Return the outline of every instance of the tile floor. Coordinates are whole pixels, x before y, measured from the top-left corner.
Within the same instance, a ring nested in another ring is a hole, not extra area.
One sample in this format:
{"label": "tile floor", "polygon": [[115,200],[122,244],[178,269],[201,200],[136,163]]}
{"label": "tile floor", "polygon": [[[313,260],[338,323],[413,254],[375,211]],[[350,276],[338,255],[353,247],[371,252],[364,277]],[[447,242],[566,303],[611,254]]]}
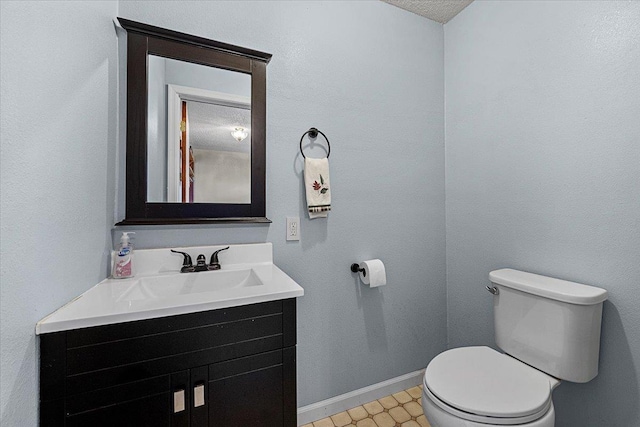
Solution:
{"label": "tile floor", "polygon": [[431,427],[424,415],[421,404],[422,386],[420,385],[382,398],[314,422],[301,427],[342,427],[346,426],[369,427]]}

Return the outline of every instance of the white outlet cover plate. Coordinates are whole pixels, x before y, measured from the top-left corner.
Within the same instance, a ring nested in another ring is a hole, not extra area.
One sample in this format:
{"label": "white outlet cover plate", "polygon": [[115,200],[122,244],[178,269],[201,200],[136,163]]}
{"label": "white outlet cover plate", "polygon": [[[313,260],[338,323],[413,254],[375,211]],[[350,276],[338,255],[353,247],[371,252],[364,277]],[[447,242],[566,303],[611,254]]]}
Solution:
{"label": "white outlet cover plate", "polygon": [[286,217],[286,241],[300,241],[300,221],[299,217]]}

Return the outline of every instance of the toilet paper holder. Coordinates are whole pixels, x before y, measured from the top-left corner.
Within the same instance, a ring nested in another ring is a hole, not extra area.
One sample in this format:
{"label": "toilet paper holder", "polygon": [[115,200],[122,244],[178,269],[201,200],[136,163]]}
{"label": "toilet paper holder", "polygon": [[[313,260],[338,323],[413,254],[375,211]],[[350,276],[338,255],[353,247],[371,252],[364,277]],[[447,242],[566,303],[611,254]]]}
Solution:
{"label": "toilet paper holder", "polygon": [[366,272],[364,268],[360,268],[359,264],[357,263],[353,263],[350,268],[353,273],[355,273],[362,272],[364,277],[366,277]]}

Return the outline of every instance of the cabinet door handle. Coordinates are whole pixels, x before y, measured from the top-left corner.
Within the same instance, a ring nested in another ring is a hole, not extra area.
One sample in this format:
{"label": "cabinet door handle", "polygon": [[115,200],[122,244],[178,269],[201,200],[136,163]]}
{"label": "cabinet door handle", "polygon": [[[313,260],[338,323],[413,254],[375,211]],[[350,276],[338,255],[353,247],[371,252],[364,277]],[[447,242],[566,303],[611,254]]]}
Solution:
{"label": "cabinet door handle", "polygon": [[205,385],[203,384],[199,384],[194,387],[194,407],[199,407],[204,405],[205,403]]}
{"label": "cabinet door handle", "polygon": [[186,390],[182,389],[174,392],[173,397],[174,409],[173,413],[178,413],[184,411],[185,409],[185,391]]}

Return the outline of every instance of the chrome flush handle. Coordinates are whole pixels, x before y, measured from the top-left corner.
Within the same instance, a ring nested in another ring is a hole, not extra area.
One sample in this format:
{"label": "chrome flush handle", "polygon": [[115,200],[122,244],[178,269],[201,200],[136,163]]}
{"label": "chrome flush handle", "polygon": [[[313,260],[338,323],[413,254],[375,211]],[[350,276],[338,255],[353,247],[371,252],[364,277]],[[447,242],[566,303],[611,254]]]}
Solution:
{"label": "chrome flush handle", "polygon": [[490,292],[490,293],[494,295],[498,295],[499,293],[499,292],[498,288],[494,286],[495,287],[486,286],[486,290]]}

